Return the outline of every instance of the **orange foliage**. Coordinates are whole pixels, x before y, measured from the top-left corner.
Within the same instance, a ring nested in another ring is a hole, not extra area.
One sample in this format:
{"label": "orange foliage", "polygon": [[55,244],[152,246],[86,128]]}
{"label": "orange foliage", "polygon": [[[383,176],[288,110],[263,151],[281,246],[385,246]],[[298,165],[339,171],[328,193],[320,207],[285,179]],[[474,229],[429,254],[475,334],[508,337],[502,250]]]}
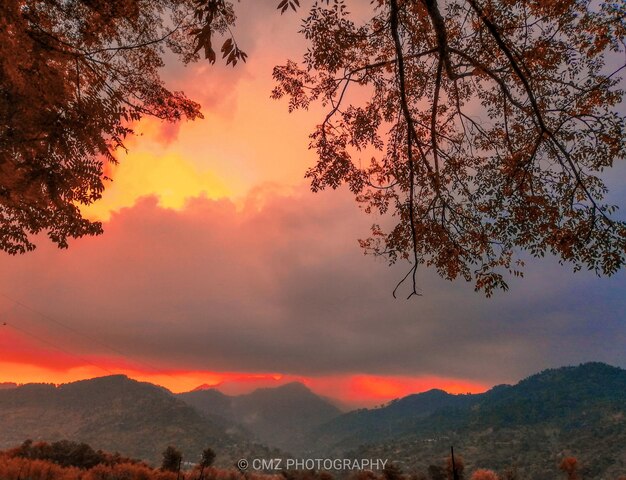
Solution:
{"label": "orange foliage", "polygon": [[170,121],[200,118],[200,106],[180,93],[167,90],[160,78],[162,43],[159,38],[168,38],[169,47],[186,61],[194,60],[194,39],[178,35],[169,28],[168,21],[176,22],[179,16],[194,14],[186,2],[142,1],[131,0],[78,2],[69,8],[55,1],[29,2],[7,0],[0,3],[0,63],[2,95],[0,99],[0,207],[2,211],[3,227],[0,231],[0,249],[11,254],[24,253],[35,248],[31,236],[46,230],[49,239],[63,248],[68,246],[68,239],[102,233],[101,223],[84,219],[77,205],[88,205],[101,198],[104,187],[104,165],[106,161],[116,163],[115,152],[133,131],[129,125],[147,115]]}
{"label": "orange foliage", "polygon": [[[463,457],[456,455],[454,458],[454,468],[456,471],[458,479],[463,480],[464,476],[465,463]],[[452,460],[452,456],[448,456],[446,463],[446,471],[448,480],[454,480],[454,474]]]}
{"label": "orange foliage", "polygon": [[471,480],[499,480],[499,476],[493,470],[487,469],[478,469],[473,472],[471,476]]}
{"label": "orange foliage", "polygon": [[579,467],[577,459],[574,457],[565,457],[561,462],[559,468],[567,474],[568,480],[578,480],[578,471]]}
{"label": "orange foliage", "polygon": [[[5,480],[147,480],[177,480],[177,473],[154,468],[142,463],[127,462],[108,464],[102,463],[88,469],[83,469],[71,466],[65,467],[46,460],[32,459],[14,456],[14,451],[0,452],[0,479]],[[284,480],[284,476],[248,472],[244,475],[240,471],[233,469],[222,469],[210,467],[204,470],[204,480]],[[320,474],[316,476],[297,476],[301,472],[297,472],[294,474],[298,480],[332,480],[329,474]],[[200,471],[196,468],[190,472],[181,473],[180,480],[197,480]]]}
{"label": "orange foliage", "polygon": [[124,463],[109,465],[100,464],[90,469],[86,470],[75,467],[64,467],[48,461],[14,457],[7,453],[2,453],[0,457],[0,479],[5,480],[18,480],[26,478],[30,480],[176,480],[176,474],[153,469],[144,464]]}
{"label": "orange foliage", "polygon": [[27,478],[30,480],[80,480],[83,472],[79,469],[75,467],[63,467],[47,461],[41,460],[33,460],[16,457],[12,457],[6,453],[0,456],[0,477],[4,480],[17,480],[21,478]]}

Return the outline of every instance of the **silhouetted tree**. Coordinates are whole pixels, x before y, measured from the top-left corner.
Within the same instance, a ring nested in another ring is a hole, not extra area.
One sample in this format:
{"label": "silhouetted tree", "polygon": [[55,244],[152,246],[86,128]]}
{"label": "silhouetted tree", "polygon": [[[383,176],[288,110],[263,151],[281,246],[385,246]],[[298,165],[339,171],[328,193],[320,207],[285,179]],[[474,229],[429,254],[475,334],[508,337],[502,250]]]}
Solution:
{"label": "silhouetted tree", "polygon": [[522,276],[523,262],[515,256],[520,249],[540,258],[549,253],[579,269],[585,267],[599,274],[614,274],[626,261],[626,223],[611,218],[615,208],[604,202],[606,190],[600,174],[626,155],[626,121],[616,107],[621,101],[620,72],[625,66],[626,7],[624,2],[575,0],[522,0],[498,1],[474,0],[376,0],[371,17],[362,23],[349,13],[348,2],[316,2],[304,20],[302,32],[309,44],[301,64],[290,61],[274,70],[275,98],[288,97],[290,111],[319,102],[329,110],[312,134],[310,147],[317,151],[319,161],[307,173],[314,191],[346,183],[367,212],[392,213],[397,223],[389,229],[374,224],[371,238],[360,242],[366,251],[385,256],[391,264],[402,258],[412,263],[406,278],[412,278],[411,295],[418,294],[415,276],[418,265],[433,266],[444,279],[464,278],[489,295],[497,288],[507,289],[506,275]]}
{"label": "silhouetted tree", "polygon": [[[371,238],[361,242],[366,251],[387,257],[391,264],[402,258],[410,262],[411,295],[418,294],[415,275],[419,265],[432,266],[446,279],[463,278],[490,296],[495,288],[507,289],[507,275],[522,276],[523,262],[516,256],[520,249],[540,258],[548,253],[574,266],[610,276],[626,262],[626,224],[611,217],[616,208],[605,203],[606,188],[599,174],[626,156],[626,122],[615,106],[623,99],[619,85],[626,28],[624,3],[607,0],[502,1],[468,0],[375,0],[368,20],[357,25],[344,0],[315,2],[303,23],[302,33],[310,44],[300,65],[291,61],[274,69],[274,98],[289,97],[289,109],[305,108],[317,100],[330,109],[310,138],[319,160],[307,173],[314,191],[346,183],[367,211],[394,215],[398,223],[389,229],[374,224]],[[7,0],[0,7],[0,249],[16,254],[35,248],[28,235],[46,230],[52,241],[65,248],[68,238],[101,233],[101,224],[82,218],[76,204],[96,202],[103,190],[103,161],[115,161],[114,152],[132,131],[127,122],[149,115],[168,120],[200,117],[199,106],[179,93],[165,89],[158,74],[164,44],[187,62],[203,57],[215,63],[214,35],[222,36],[221,54],[231,65],[247,58],[229,31],[236,18],[232,2],[221,0],[74,0],[68,4],[51,0]],[[297,0],[279,0],[280,12],[299,7]]]}
{"label": "silhouetted tree", "polygon": [[33,443],[32,440],[27,440],[19,447],[9,453],[14,456],[31,459],[46,460],[65,467],[72,466],[84,469],[89,469],[96,465],[107,462],[108,457],[102,451],[95,451],[89,444],[65,440],[50,443],[42,442]]}
{"label": "silhouetted tree", "polygon": [[173,446],[169,446],[162,452],[162,460],[161,469],[165,471],[175,472],[179,471],[182,460],[182,453],[177,449]]}
{"label": "silhouetted tree", "polygon": [[200,472],[199,479],[202,480],[203,478],[204,470],[212,465],[216,457],[215,452],[211,448],[207,448],[201,453],[200,468]]}
{"label": "silhouetted tree", "polygon": [[210,448],[206,448],[202,453],[201,460],[201,466],[207,468],[205,467],[210,467],[214,462],[216,457],[216,453]]}
{"label": "silhouetted tree", "polygon": [[[451,454],[446,460],[446,475],[448,480],[464,480],[464,472],[465,466],[464,461],[462,457],[455,454],[453,458]],[[456,471],[456,477],[454,476]]]}

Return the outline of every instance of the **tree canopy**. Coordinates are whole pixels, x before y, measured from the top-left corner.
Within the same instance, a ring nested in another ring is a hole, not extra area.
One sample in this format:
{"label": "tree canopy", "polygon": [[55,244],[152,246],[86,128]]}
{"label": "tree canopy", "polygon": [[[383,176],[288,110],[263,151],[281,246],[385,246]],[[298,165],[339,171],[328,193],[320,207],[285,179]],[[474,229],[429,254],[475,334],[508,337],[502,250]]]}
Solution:
{"label": "tree canopy", "polygon": [[[580,269],[584,267],[601,274],[613,274],[624,264],[626,249],[626,224],[611,217],[616,207],[604,203],[606,189],[600,174],[626,155],[625,117],[615,109],[623,97],[619,73],[624,67],[625,3],[578,0],[448,0],[377,0],[371,20],[357,25],[342,0],[327,7],[317,1],[302,25],[309,47],[300,64],[290,62],[275,69],[275,98],[289,97],[289,109],[306,108],[316,100],[329,108],[310,139],[319,161],[307,173],[314,191],[346,182],[367,211],[393,215],[396,223],[387,228],[374,224],[371,237],[361,242],[366,250],[387,257],[391,263],[401,258],[410,260],[411,295],[418,293],[414,274],[420,264],[432,265],[444,279],[465,278],[489,296],[495,288],[507,288],[506,275],[522,275],[523,261],[514,255],[521,249],[537,257],[550,253]],[[361,163],[361,156],[374,150],[370,161]]]}
{"label": "tree canopy", "polygon": [[[301,61],[275,67],[273,98],[287,97],[290,111],[318,102],[329,110],[310,137],[318,156],[317,162],[306,174],[314,191],[346,183],[367,212],[382,214],[369,239],[361,240],[362,247],[391,261],[409,260],[410,295],[418,294],[415,275],[419,265],[433,266],[444,279],[464,278],[489,295],[497,288],[507,289],[507,275],[522,275],[521,250],[536,256],[553,255],[580,268],[610,275],[622,267],[626,258],[626,225],[613,217],[616,207],[606,203],[602,173],[626,155],[626,122],[617,108],[623,97],[620,73],[625,67],[626,6],[621,2],[577,0],[373,0],[369,19],[360,23],[350,12],[350,1],[313,1],[300,30],[309,45]],[[95,202],[103,193],[103,162],[115,160],[114,151],[131,132],[128,122],[149,114],[167,120],[201,117],[198,105],[180,93],[167,90],[158,75],[165,46],[188,62],[203,57],[215,63],[214,37],[222,36],[221,54],[228,65],[247,60],[228,27],[234,24],[237,5],[224,0],[8,0],[0,8],[0,248],[14,254],[35,248],[28,236],[44,230],[62,248],[69,238],[100,233],[101,225],[81,217],[77,204]],[[279,0],[276,5],[281,12],[300,8],[299,0]]]}
{"label": "tree canopy", "polygon": [[69,238],[101,234],[102,223],[83,218],[78,205],[88,205],[101,198],[104,187],[106,162],[116,163],[115,150],[124,148],[124,138],[133,133],[132,124],[146,115],[168,121],[201,118],[200,105],[178,92],[168,90],[160,78],[159,69],[164,66],[164,55],[167,48],[186,63],[197,61],[201,53],[211,64],[217,60],[211,41],[215,35],[224,37],[221,52],[227,64],[235,65],[246,57],[228,30],[235,20],[233,5],[223,0],[7,0],[0,3],[0,249],[11,254],[24,253],[35,248],[32,236],[44,231],[58,247],[67,248]]}
{"label": "tree canopy", "polygon": [[[188,99],[180,92],[169,92],[159,77],[164,48],[168,47],[187,62],[196,59],[194,37],[188,32],[195,24],[191,3],[184,0],[122,0],[111,2],[104,0],[7,0],[0,6],[0,248],[9,253],[23,253],[34,248],[30,236],[45,230],[52,241],[65,248],[68,239],[101,233],[101,224],[82,218],[78,205],[91,203],[100,198],[104,187],[104,163],[115,162],[115,150],[123,147],[123,141],[132,131],[130,124],[147,114],[169,121],[200,117],[199,105]],[[213,28],[225,28],[223,22]]]}
{"label": "tree canopy", "polygon": [[207,449],[204,449],[201,455],[201,459],[200,464],[202,468],[210,467],[214,463],[216,456],[216,454],[213,449],[209,448],[205,448]]}

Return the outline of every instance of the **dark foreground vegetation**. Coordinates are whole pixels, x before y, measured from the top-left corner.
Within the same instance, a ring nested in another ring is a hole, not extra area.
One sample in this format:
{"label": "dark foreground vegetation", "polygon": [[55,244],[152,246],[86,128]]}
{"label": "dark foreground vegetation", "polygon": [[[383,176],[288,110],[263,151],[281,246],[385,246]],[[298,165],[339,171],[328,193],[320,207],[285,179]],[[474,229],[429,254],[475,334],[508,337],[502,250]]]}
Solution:
{"label": "dark foreground vegetation", "polygon": [[[87,444],[64,440],[52,443],[40,442],[34,443],[28,440],[18,447],[0,452],[0,480],[7,480],[189,480],[202,478],[204,480],[226,480],[243,478],[238,471],[211,467],[212,460],[210,455],[205,455],[212,450],[207,449],[200,455],[198,463],[184,463],[178,452],[178,461],[171,463],[177,451],[174,447],[168,447],[163,453],[162,467],[156,468],[143,461],[123,456],[118,453],[110,453],[94,449]],[[251,478],[248,474],[245,478]]]}
{"label": "dark foreground vegetation", "polygon": [[[217,468],[212,465],[216,454],[210,447],[199,454],[197,462],[183,462],[182,454],[172,445],[163,450],[161,467],[156,468],[142,461],[94,449],[87,444],[64,440],[50,443],[27,440],[21,446],[0,452],[0,480],[332,480],[336,478],[347,478],[351,480],[525,480],[514,467],[499,472],[484,468],[466,469],[464,460],[461,456],[452,457],[433,463],[424,471],[403,472],[398,466],[390,462],[383,471],[357,471],[347,472],[307,471],[249,472],[233,468]],[[575,457],[564,457],[558,464],[561,480],[584,480],[581,466]],[[611,480],[626,480],[625,473]]]}

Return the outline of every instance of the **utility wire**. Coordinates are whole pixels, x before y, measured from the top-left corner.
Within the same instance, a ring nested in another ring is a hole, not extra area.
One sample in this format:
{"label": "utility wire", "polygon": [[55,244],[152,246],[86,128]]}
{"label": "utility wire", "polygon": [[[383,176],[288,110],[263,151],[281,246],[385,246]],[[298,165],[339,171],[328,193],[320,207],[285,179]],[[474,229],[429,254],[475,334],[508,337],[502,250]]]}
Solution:
{"label": "utility wire", "polygon": [[12,323],[7,322],[3,320],[2,326],[6,326],[16,330],[23,334],[33,338],[37,340],[42,343],[46,344],[51,347],[62,352],[67,355],[75,358],[86,364],[90,365],[103,370],[111,374],[115,373],[105,367],[96,364],[84,358],[66,350],[51,342],[24,329]]}
{"label": "utility wire", "polygon": [[[53,323],[69,331],[78,336],[86,339],[116,354],[133,363],[147,367],[157,373],[174,379],[177,378],[151,364],[141,360],[134,359],[130,356],[116,348],[111,346],[92,336],[84,333],[74,328],[63,323],[49,315],[5,294],[0,291],[0,295],[13,304],[11,308],[5,313],[9,312],[18,306],[37,315],[43,319]],[[99,366],[92,363],[83,358],[69,352],[44,339],[17,327],[15,324],[4,322],[4,324],[22,332],[67,354],[80,359],[92,365],[107,371],[112,374],[114,373],[104,367]]]}

